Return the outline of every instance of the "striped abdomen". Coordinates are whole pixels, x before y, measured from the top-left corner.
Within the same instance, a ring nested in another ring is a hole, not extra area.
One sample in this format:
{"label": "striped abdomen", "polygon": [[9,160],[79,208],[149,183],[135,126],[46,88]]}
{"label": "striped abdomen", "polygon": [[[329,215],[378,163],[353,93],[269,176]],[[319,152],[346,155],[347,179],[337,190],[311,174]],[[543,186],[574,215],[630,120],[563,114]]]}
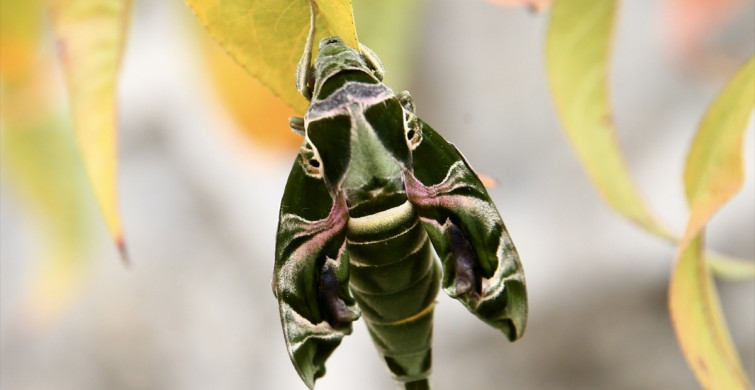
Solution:
{"label": "striped abdomen", "polygon": [[360,308],[373,340],[396,379],[402,382],[412,382],[429,377],[431,365],[431,343],[433,306],[440,284],[440,269],[434,258],[432,247],[427,234],[408,200],[399,206],[359,218],[350,218],[347,227],[347,248],[350,266],[350,288]]}

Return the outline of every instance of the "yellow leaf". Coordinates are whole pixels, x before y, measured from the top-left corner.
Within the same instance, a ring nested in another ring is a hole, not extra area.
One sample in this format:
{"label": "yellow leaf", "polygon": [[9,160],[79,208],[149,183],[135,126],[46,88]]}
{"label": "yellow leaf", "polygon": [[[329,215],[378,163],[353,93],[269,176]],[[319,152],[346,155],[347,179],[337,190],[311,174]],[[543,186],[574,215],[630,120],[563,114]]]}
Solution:
{"label": "yellow leaf", "polygon": [[650,232],[666,238],[672,236],[652,215],[632,179],[622,153],[612,119],[608,88],[608,67],[616,0],[558,0],[553,3],[546,45],[547,67],[552,93],[565,131],[592,180],[607,203],[616,211]]}
{"label": "yellow leaf", "polygon": [[[295,88],[295,71],[308,34],[310,21],[310,9],[308,0],[185,0],[205,27],[227,52],[253,76],[265,85],[278,97],[301,114],[305,111],[308,103]],[[317,0],[316,31],[314,46],[315,56],[320,38],[332,35],[339,35],[349,45],[356,48],[358,44],[354,26],[350,0]]]}
{"label": "yellow leaf", "polygon": [[130,5],[129,0],[49,0],[51,20],[57,37],[59,52],[68,86],[75,128],[88,175],[108,228],[123,254],[123,238],[120,215],[117,204],[117,171],[116,95],[115,91],[119,65],[124,44]]}
{"label": "yellow leaf", "polygon": [[696,235],[721,206],[740,190],[744,177],[743,148],[744,134],[755,105],[755,56],[739,70],[709,109],[704,117],[688,154],[684,177],[687,198],[691,208],[691,217],[682,241],[682,245]]}
{"label": "yellow leaf", "polygon": [[674,272],[672,276],[669,295],[670,299],[669,304],[673,325],[686,359],[694,371],[699,381],[705,389],[745,390],[751,387],[741,365],[724,320],[715,286],[701,255],[702,249],[702,231],[689,242],[686,247],[680,247]]}
{"label": "yellow leaf", "polygon": [[707,389],[751,389],[750,384],[742,368],[740,360],[729,335],[708,266],[701,256],[704,227],[717,210],[739,190],[743,181],[743,163],[742,154],[744,131],[755,106],[755,60],[751,59],[730,81],[708,110],[701,123],[689,153],[685,173],[685,185],[691,213],[685,234],[680,243],[676,265],[672,275],[669,297],[673,325],[685,356],[701,384]]}
{"label": "yellow leaf", "polygon": [[41,32],[41,5],[39,1],[33,0],[22,1],[14,0],[0,0],[0,78],[4,85],[17,83],[26,78],[33,67],[33,63],[38,53],[39,43]]}
{"label": "yellow leaf", "polygon": [[303,138],[290,130],[287,121],[290,116],[296,115],[295,111],[284,103],[267,88],[249,74],[212,40],[203,33],[205,52],[211,75],[226,109],[237,121],[239,126],[252,141],[267,148],[278,149],[298,149]]}

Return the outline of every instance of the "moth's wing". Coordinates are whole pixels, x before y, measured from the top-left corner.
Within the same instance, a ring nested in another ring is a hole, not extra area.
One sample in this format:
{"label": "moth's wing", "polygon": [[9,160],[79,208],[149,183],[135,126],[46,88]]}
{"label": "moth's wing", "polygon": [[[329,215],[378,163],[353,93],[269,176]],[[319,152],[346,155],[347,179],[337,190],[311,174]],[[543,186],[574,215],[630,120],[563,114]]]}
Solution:
{"label": "moth's wing", "polygon": [[306,164],[300,155],[291,171],[282,200],[276,243],[276,254],[273,281],[273,291],[278,300],[281,320],[288,352],[297,371],[308,387],[313,388],[315,380],[325,374],[325,362],[344,336],[352,333],[351,322],[359,317],[358,309],[348,291],[348,259],[345,242],[345,228],[348,217],[348,210],[343,198],[332,199],[322,179],[307,174],[302,164]]}
{"label": "moth's wing", "polygon": [[408,197],[415,207],[441,261],[443,270],[443,289],[452,297],[462,302],[470,311],[489,324],[503,331],[511,341],[518,339],[525,330],[528,308],[524,275],[517,252],[500,215],[481,181],[457,149],[446,141],[428,125],[420,120],[421,138],[412,152],[413,167],[411,172],[406,172],[405,183]]}

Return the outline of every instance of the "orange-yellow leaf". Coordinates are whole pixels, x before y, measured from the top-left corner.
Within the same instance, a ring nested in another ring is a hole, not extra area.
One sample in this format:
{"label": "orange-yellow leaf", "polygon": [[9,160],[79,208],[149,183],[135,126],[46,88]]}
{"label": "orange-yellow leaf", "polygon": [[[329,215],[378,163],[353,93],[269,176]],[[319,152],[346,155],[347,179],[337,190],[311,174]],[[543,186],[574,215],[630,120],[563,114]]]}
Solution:
{"label": "orange-yellow leaf", "polygon": [[612,118],[608,89],[608,71],[616,0],[556,0],[553,5],[546,45],[547,70],[554,99],[565,131],[590,177],[607,203],[617,212],[649,231],[666,238],[672,236],[652,215],[630,175],[620,147]]}
{"label": "orange-yellow leaf", "polygon": [[727,86],[708,110],[701,123],[688,155],[684,178],[687,198],[691,208],[691,217],[682,242],[689,240],[696,235],[721,206],[740,190],[744,176],[743,148],[744,134],[755,106],[755,57],[752,57],[730,81]]}
{"label": "orange-yellow leaf", "polygon": [[117,148],[116,81],[125,38],[130,2],[126,0],[48,0],[52,23],[57,37],[59,52],[67,82],[75,127],[84,162],[97,200],[102,210],[107,227],[123,252],[123,237],[120,216],[117,203]]}
{"label": "orange-yellow leaf", "polygon": [[[304,113],[308,103],[295,88],[295,72],[297,63],[301,56],[310,26],[310,8],[308,0],[185,0],[216,41],[249,73],[267,87],[284,102],[300,114]],[[323,36],[338,35],[349,45],[356,48],[357,41],[350,0],[317,0],[316,29],[314,48],[316,54],[319,41]]]}
{"label": "orange-yellow leaf", "polygon": [[676,264],[672,277],[669,296],[673,325],[685,356],[701,384],[707,389],[747,389],[751,388],[728,332],[708,266],[701,255],[703,244],[704,227],[715,212],[740,189],[743,181],[743,163],[742,154],[744,133],[755,106],[755,59],[751,59],[730,81],[708,110],[701,123],[689,153],[685,173],[685,187],[691,213],[685,234],[681,241]]}
{"label": "orange-yellow leaf", "polygon": [[680,247],[670,287],[669,300],[672,323],[685,356],[702,386],[706,389],[746,390],[751,388],[740,362],[730,337],[720,305],[715,286],[702,257],[703,232],[699,232],[686,247]]}
{"label": "orange-yellow leaf", "polygon": [[288,126],[288,118],[297,113],[287,105],[256,79],[250,75],[221,48],[207,37],[204,42],[205,52],[212,78],[216,86],[224,105],[236,120],[239,126],[252,141],[267,148],[278,149],[294,149],[299,147],[302,142],[302,137],[291,131]]}
{"label": "orange-yellow leaf", "polygon": [[25,1],[11,0],[0,0],[0,79],[4,85],[14,84],[27,77],[30,70],[34,68],[33,63],[38,54],[39,42],[41,34],[42,7],[39,1],[29,0]]}

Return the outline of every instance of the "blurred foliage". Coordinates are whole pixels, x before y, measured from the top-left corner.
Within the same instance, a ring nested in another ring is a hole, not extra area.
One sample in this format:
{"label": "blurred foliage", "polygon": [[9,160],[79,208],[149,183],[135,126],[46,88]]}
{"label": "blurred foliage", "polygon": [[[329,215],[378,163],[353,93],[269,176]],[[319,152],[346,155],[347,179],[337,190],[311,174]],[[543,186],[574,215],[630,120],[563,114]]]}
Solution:
{"label": "blurred foliage", "polygon": [[[217,44],[204,34],[203,39],[205,56],[212,79],[225,107],[237,122],[238,126],[251,141],[268,149],[297,149],[303,139],[288,128],[287,118],[296,114],[295,110],[287,105],[259,81],[250,75],[240,66]],[[293,86],[293,75],[289,81]]]}
{"label": "blurred foliage", "polygon": [[686,358],[705,388],[747,389],[751,387],[725,324],[715,287],[702,253],[705,226],[718,210],[741,189],[744,179],[743,145],[745,132],[755,105],[755,58],[753,58],[733,77],[708,110],[700,125],[688,155],[684,178],[687,198],[690,208],[690,216],[686,231],[679,246],[677,263],[671,280],[670,293],[670,307],[673,324]]}
{"label": "blurred foliage", "polygon": [[54,71],[56,63],[51,48],[43,44],[42,4],[36,1],[20,2],[9,0],[0,0],[0,53],[0,161],[3,175],[34,213],[35,227],[42,227],[33,256],[38,259],[27,290],[19,308],[24,325],[32,329],[42,329],[52,324],[65,312],[80,291],[88,263],[89,223],[86,204],[91,201],[77,148],[72,137],[69,118],[62,113],[57,87],[60,83]]}
{"label": "blurred foliage", "polygon": [[614,17],[617,3],[613,1],[574,0],[570,1],[558,1],[553,5],[546,46],[547,67],[553,97],[567,135],[575,148],[585,168],[606,202],[622,215],[647,230],[663,237],[671,236],[667,229],[659,223],[649,210],[631,177],[620,147],[613,121],[607,84],[609,55]]}
{"label": "blurred foliage", "polygon": [[85,166],[97,200],[102,210],[106,225],[125,258],[124,242],[117,200],[117,179],[116,82],[127,29],[130,5],[130,0],[48,0],[49,15],[56,36],[58,52],[67,83],[74,126]]}
{"label": "blurred foliage", "polygon": [[[742,153],[744,133],[755,106],[755,69],[751,60],[733,79],[709,110],[702,122],[688,159],[685,180],[691,213],[687,231],[681,240],[677,262],[670,286],[670,307],[674,327],[686,358],[704,387],[710,389],[746,389],[750,388],[725,323],[718,298],[704,254],[702,231],[713,214],[741,188],[743,177]],[[608,204],[617,212],[650,232],[667,239],[675,238],[651,214],[630,177],[614,128],[608,95],[608,73],[616,0],[557,0],[553,5],[546,49],[548,73],[554,98],[565,130],[588,173]],[[713,262],[731,278],[755,275],[755,263],[715,257]]]}

